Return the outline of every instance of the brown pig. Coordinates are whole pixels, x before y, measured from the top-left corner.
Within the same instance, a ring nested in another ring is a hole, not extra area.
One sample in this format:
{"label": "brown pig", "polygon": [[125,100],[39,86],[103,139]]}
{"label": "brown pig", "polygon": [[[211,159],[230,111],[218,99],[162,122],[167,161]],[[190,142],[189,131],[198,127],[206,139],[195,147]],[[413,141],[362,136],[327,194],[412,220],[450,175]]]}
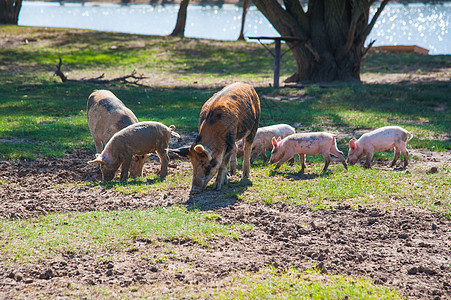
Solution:
{"label": "brown pig", "polygon": [[295,154],[299,155],[302,166],[301,172],[304,172],[305,166],[305,154],[309,154],[316,155],[321,153],[325,161],[325,165],[322,172],[326,172],[331,161],[330,154],[338,157],[347,170],[347,165],[342,152],[337,149],[336,140],[338,133],[334,135],[330,133],[322,132],[314,132],[312,133],[299,133],[290,135],[281,140],[272,139],[273,149],[271,153],[270,164],[278,162],[275,168],[276,170],[284,163],[292,158]]}
{"label": "brown pig", "polygon": [[88,162],[89,164],[100,163],[103,180],[109,181],[113,179],[118,168],[122,163],[121,181],[126,181],[128,178],[128,173],[133,156],[139,155],[143,155],[154,152],[158,154],[161,164],[160,177],[163,179],[167,174],[168,163],[169,159],[168,152],[168,148],[171,135],[181,137],[174,131],[175,127],[172,125],[168,127],[161,123],[148,121],[149,122],[141,122],[133,124],[119,131],[109,140],[101,154],[97,155],[96,159]]}
{"label": "brown pig", "polygon": [[199,129],[197,137],[194,143],[190,146],[169,150],[181,156],[189,157],[193,167],[193,175],[191,192],[194,193],[203,191],[211,179],[217,174],[216,181],[214,185],[214,189],[220,190],[224,184],[228,184],[227,177],[227,165],[234,150],[236,140],[244,139],[243,178],[248,178],[250,171],[250,157],[252,142],[256,133],[260,117],[260,102],[257,93],[251,85],[240,83],[234,83],[226,87],[212,96],[203,106],[201,111],[198,125]]}
{"label": "brown pig", "polygon": [[[287,136],[295,133],[295,129],[291,126],[286,124],[275,124],[277,125],[272,125],[258,128],[256,135],[252,144],[252,151],[253,151],[250,162],[252,164],[259,154],[261,154],[264,162],[267,163],[266,148],[272,148],[272,137],[279,137],[284,138]],[[243,156],[243,147],[244,145],[242,140],[237,142],[237,157]]]}
{"label": "brown pig", "polygon": [[[114,134],[124,128],[130,125],[138,122],[138,120],[132,111],[125,106],[123,102],[116,97],[110,90],[96,90],[88,97],[87,108],[87,113],[88,125],[94,141],[95,143],[97,153],[101,153],[103,148]],[[144,155],[134,156],[130,168],[130,176],[133,177],[142,176],[143,166],[149,155],[145,154]]]}
{"label": "brown pig", "polygon": [[360,159],[366,155],[365,167],[370,169],[370,165],[374,152],[395,148],[395,154],[394,159],[390,165],[392,168],[402,152],[404,159],[404,163],[403,167],[406,168],[408,164],[408,152],[406,148],[406,143],[414,136],[406,130],[398,126],[386,126],[364,134],[357,140],[353,137],[349,143],[350,148],[348,154],[347,162],[352,165],[356,163]]}

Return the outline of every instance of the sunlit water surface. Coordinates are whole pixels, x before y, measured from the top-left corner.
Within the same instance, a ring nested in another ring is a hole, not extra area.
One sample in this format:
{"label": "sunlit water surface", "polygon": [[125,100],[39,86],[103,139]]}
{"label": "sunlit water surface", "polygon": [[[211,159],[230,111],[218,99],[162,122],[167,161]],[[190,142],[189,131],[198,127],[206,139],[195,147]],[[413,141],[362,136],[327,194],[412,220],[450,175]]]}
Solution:
{"label": "sunlit water surface", "polygon": [[[67,3],[31,1],[24,1],[19,18],[19,25],[76,28],[151,35],[169,35],[175,26],[179,5],[126,5],[86,3]],[[429,49],[431,54],[451,54],[451,35],[449,31],[451,8],[451,3],[433,5],[413,4],[406,5],[398,4],[388,4],[378,19],[366,42],[376,40],[374,45],[416,45]],[[188,9],[185,36],[189,37],[222,40],[236,40],[240,31],[242,8],[234,5],[212,6],[201,6],[189,5]],[[251,6],[246,17],[245,36],[280,36],[262,14],[257,10],[255,6]],[[371,14],[375,13],[377,6],[371,8]]]}

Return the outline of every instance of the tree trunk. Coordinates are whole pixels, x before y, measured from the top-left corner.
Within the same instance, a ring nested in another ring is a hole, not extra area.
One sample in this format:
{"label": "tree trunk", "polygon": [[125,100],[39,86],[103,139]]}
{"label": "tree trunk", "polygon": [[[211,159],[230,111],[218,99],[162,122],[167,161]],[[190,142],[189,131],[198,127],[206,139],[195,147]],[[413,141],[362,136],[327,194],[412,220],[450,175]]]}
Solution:
{"label": "tree trunk", "polygon": [[241,23],[240,36],[239,34],[238,40],[245,40],[244,34],[245,20],[247,13],[247,11],[250,5],[251,0],[243,0],[243,10]]}
{"label": "tree trunk", "polygon": [[22,3],[22,0],[0,0],[0,24],[12,24],[17,25],[18,23],[18,18]]}
{"label": "tree trunk", "polygon": [[284,0],[284,8],[275,0],[254,0],[254,4],[266,17],[278,32],[283,36],[290,36],[297,37],[307,40],[301,43],[287,42],[297,63],[298,68],[297,72],[289,77],[285,82],[321,82],[344,81],[360,81],[360,66],[367,52],[364,47],[364,43],[376,20],[389,0],[383,0],[377,12],[369,24],[369,8],[376,0],[308,0],[308,11],[301,6],[299,0]]}
{"label": "tree trunk", "polygon": [[173,32],[169,35],[174,36],[184,37],[185,25],[186,25],[187,9],[189,2],[189,0],[182,0],[180,4],[180,7],[178,12],[177,21]]}

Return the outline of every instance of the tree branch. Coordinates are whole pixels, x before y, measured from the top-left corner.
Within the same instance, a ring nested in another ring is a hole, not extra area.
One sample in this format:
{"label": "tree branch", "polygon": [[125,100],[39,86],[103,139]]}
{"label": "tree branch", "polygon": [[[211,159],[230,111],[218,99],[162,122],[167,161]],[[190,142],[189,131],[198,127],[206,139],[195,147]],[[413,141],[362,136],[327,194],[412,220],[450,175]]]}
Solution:
{"label": "tree branch", "polygon": [[359,16],[354,15],[350,24],[350,28],[348,34],[347,42],[345,48],[339,56],[339,59],[342,59],[350,50],[354,42],[354,39],[356,27]]}
{"label": "tree branch", "polygon": [[303,9],[299,0],[283,0],[286,10],[292,17],[296,19],[299,25],[300,25],[303,32],[308,32],[309,26],[309,21],[304,9]]}
{"label": "tree branch", "polygon": [[370,49],[375,42],[377,40],[372,40],[365,49],[363,53],[362,52],[361,63],[365,60],[368,53]]}
{"label": "tree branch", "polygon": [[255,5],[282,36],[294,36],[305,39],[308,39],[300,25],[295,18],[284,9],[282,7],[276,0],[252,0]]}
{"label": "tree branch", "polygon": [[59,64],[55,67],[58,69],[56,69],[54,74],[55,76],[59,76],[61,78],[62,82],[66,82],[67,81],[67,77],[65,75],[61,70],[62,63],[62,59],[60,57],[59,59]]}
{"label": "tree branch", "polygon": [[364,31],[363,31],[361,36],[362,40],[365,40],[373,28],[375,24],[378,17],[379,17],[383,10],[386,5],[390,0],[383,0],[383,1],[375,14],[372,19],[370,23]]}
{"label": "tree branch", "polygon": [[315,51],[312,47],[310,43],[305,43],[305,45],[304,45],[312,54],[314,58],[314,59],[316,62],[320,62],[320,56],[317,51]]}
{"label": "tree branch", "polygon": [[[136,74],[136,70],[134,70],[131,74],[111,79],[102,79],[104,78],[104,74],[94,78],[89,78],[87,79],[83,78],[78,80],[74,79],[68,79],[65,75],[61,70],[62,64],[62,60],[63,59],[59,58],[59,64],[55,67],[57,68],[54,74],[55,76],[59,76],[64,84],[64,82],[79,82],[102,83],[106,83],[117,82],[130,83],[138,85],[142,85],[138,82],[141,80],[149,77],[145,77],[141,74],[137,76]],[[126,79],[130,79],[130,78],[135,80],[133,81],[129,81]]]}

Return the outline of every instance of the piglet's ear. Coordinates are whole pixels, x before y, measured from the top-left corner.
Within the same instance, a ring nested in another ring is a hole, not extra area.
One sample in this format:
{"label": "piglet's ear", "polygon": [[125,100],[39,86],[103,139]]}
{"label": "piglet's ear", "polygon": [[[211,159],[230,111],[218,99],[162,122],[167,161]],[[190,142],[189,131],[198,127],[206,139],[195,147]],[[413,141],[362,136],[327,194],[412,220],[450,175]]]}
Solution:
{"label": "piglet's ear", "polygon": [[275,147],[277,147],[277,142],[274,136],[272,139],[272,145]]}
{"label": "piglet's ear", "polygon": [[281,141],[281,137],[280,136],[277,138],[277,142],[280,142]]}
{"label": "piglet's ear", "polygon": [[349,142],[349,144],[350,148],[355,149],[356,148],[356,144],[355,143],[356,139],[354,138],[352,138]]}

